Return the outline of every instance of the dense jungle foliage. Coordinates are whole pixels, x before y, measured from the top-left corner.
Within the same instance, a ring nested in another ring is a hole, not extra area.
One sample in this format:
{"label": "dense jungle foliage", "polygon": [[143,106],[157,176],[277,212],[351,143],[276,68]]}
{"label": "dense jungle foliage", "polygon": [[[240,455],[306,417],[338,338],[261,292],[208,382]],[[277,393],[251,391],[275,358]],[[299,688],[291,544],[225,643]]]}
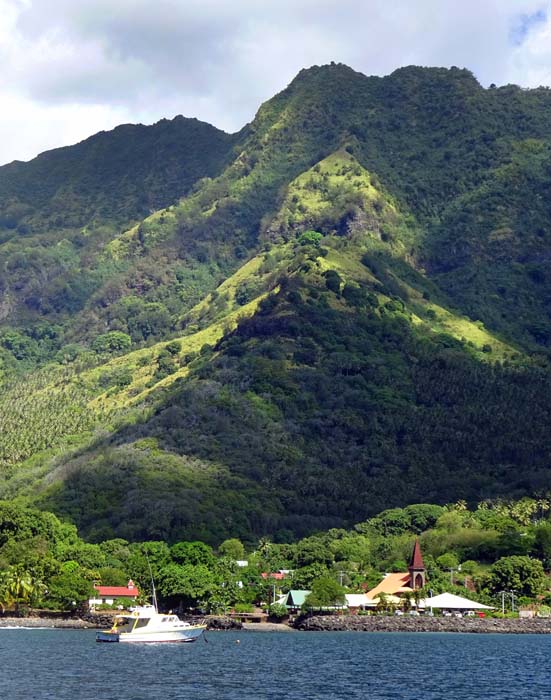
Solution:
{"label": "dense jungle foliage", "polygon": [[286,89],[261,106],[253,122],[233,136],[199,122],[178,118],[149,127],[127,125],[74,146],[0,168],[0,498],[20,497],[72,520],[89,540],[201,540],[213,546],[226,538],[270,536],[283,543],[330,526],[347,527],[386,508],[413,503],[532,496],[551,487],[550,452],[551,237],[549,199],[551,168],[551,91],[508,86],[483,89],[468,70],[403,68],[384,78],[367,77],[339,64],[303,70]]}
{"label": "dense jungle foliage", "polygon": [[[295,543],[277,544],[266,538],[244,544],[236,537],[217,543],[215,549],[200,541],[179,541],[169,544],[161,540],[133,543],[120,538],[89,544],[80,539],[74,526],[61,522],[52,514],[0,501],[0,610],[24,614],[31,607],[72,610],[83,606],[93,592],[92,583],[124,587],[131,577],[138,586],[143,602],[151,595],[150,567],[163,608],[198,609],[218,614],[233,609],[244,612],[255,606],[266,607],[290,589],[311,589],[322,605],[334,602],[322,600],[324,594],[339,596],[346,592],[363,592],[375,586],[387,571],[407,571],[415,537],[420,539],[428,578],[423,596],[448,591],[497,606],[501,590],[514,591],[516,605],[534,604],[547,613],[551,602],[551,580],[545,573],[551,565],[551,527],[549,498],[482,502],[470,511],[462,501],[445,507],[421,503],[385,511],[349,530],[337,529],[316,533]],[[274,580],[269,574],[282,570],[287,572],[284,580]],[[406,596],[403,605],[411,604],[411,598]]]}

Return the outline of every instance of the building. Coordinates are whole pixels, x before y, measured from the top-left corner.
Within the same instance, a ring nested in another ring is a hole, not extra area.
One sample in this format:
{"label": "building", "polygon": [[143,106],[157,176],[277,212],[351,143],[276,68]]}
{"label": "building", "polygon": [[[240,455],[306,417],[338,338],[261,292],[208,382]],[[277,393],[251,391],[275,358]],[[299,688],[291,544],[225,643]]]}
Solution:
{"label": "building", "polygon": [[284,600],[284,603],[287,608],[288,612],[293,613],[297,613],[299,612],[307,597],[311,592],[310,590],[290,590]]}
{"label": "building", "polygon": [[286,575],[287,574],[282,571],[277,571],[279,572],[265,572],[261,573],[261,575],[262,579],[267,580],[271,580],[280,581],[284,579],[285,579]]}
{"label": "building", "polygon": [[430,597],[419,601],[418,608],[431,609],[439,609],[447,613],[461,613],[470,612],[474,614],[476,612],[493,610],[494,608],[466,598],[453,594],[445,592],[436,596]]}
{"label": "building", "polygon": [[366,596],[372,600],[377,598],[381,594],[388,596],[399,596],[405,593],[412,593],[423,588],[426,582],[426,569],[424,564],[419,541],[416,539],[407,573],[390,573],[385,575],[382,581],[375,587],[367,592]]}
{"label": "building", "polygon": [[376,603],[364,593],[363,594],[351,593],[345,594],[346,606],[351,614],[355,614],[361,611],[375,607]]}
{"label": "building", "polygon": [[132,580],[129,580],[127,586],[105,586],[94,584],[96,594],[94,598],[89,599],[89,606],[92,607],[102,605],[112,605],[117,600],[124,600],[127,605],[135,603],[140,593],[137,587]]}

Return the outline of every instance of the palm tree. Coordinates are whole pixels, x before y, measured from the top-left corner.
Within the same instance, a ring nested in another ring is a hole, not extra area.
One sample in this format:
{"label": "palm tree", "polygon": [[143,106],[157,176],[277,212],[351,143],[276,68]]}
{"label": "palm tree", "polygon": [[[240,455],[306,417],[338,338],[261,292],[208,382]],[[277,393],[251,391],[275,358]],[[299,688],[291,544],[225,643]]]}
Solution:
{"label": "palm tree", "polygon": [[426,596],[426,591],[422,588],[417,588],[415,589],[414,589],[412,594],[416,607],[416,609],[418,609],[420,601],[428,596]]}
{"label": "palm tree", "polygon": [[4,611],[7,608],[13,608],[17,611],[20,605],[34,605],[40,600],[46,589],[43,583],[34,579],[29,572],[19,570],[14,567],[12,567],[3,574],[0,586],[0,605]]}
{"label": "palm tree", "polygon": [[402,608],[404,612],[409,612],[412,608],[412,601],[414,597],[414,591],[405,591],[402,596]]}

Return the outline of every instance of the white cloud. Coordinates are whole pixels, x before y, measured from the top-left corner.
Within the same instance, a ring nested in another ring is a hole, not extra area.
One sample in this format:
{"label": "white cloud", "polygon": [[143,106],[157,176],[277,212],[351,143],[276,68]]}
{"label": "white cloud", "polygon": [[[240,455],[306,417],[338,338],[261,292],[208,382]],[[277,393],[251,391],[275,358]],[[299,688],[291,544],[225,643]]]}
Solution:
{"label": "white cloud", "polygon": [[284,87],[301,68],[334,60],[343,62],[367,74],[386,74],[405,64],[468,66],[484,84],[514,82],[524,85],[551,84],[551,20],[544,0],[465,0],[461,4],[447,0],[311,0],[157,0],[35,0],[0,0],[0,98],[3,108],[0,114],[0,163],[15,157],[27,158],[40,150],[69,142],[122,121],[150,122],[179,113],[200,118],[232,131],[251,119],[260,103]]}
{"label": "white cloud", "polygon": [[532,27],[520,45],[516,46],[509,59],[509,75],[512,82],[520,84],[526,87],[551,86],[551,16],[548,15],[545,20]]}
{"label": "white cloud", "polygon": [[0,132],[2,136],[0,147],[0,162],[8,163],[14,160],[24,160],[29,159],[44,151],[64,145],[75,143],[101,130],[111,129],[118,125],[129,121],[129,114],[124,110],[118,110],[110,106],[73,104],[51,105],[40,105],[23,96],[4,93],[1,98],[0,123]]}

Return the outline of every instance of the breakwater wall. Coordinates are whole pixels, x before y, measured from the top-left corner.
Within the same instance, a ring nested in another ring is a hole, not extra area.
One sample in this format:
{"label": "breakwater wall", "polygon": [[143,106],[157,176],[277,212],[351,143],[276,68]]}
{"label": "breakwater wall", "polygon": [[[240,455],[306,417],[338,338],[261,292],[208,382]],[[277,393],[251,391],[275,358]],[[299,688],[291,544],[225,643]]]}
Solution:
{"label": "breakwater wall", "polygon": [[0,617],[0,628],[20,627],[29,628],[46,628],[69,629],[85,629],[101,625],[97,624],[93,624],[83,619],[71,617],[66,618],[58,617],[53,618],[45,617]]}
{"label": "breakwater wall", "polygon": [[[87,612],[79,616],[52,613],[50,614],[42,612],[39,614],[33,611],[32,615],[25,617],[18,617],[0,616],[0,628],[14,627],[35,628],[80,629],[108,629],[112,626],[115,613]],[[206,617],[200,617],[186,618],[189,622],[194,623],[207,622],[207,630],[238,630],[243,628],[242,623],[228,617],[218,616],[210,616]]]}
{"label": "breakwater wall", "polygon": [[434,617],[426,616],[417,617],[399,616],[370,616],[352,615],[348,616],[329,615],[298,618],[294,623],[295,629],[303,631],[344,631],[379,632],[440,632],[473,633],[551,634],[551,619],[518,619]]}

